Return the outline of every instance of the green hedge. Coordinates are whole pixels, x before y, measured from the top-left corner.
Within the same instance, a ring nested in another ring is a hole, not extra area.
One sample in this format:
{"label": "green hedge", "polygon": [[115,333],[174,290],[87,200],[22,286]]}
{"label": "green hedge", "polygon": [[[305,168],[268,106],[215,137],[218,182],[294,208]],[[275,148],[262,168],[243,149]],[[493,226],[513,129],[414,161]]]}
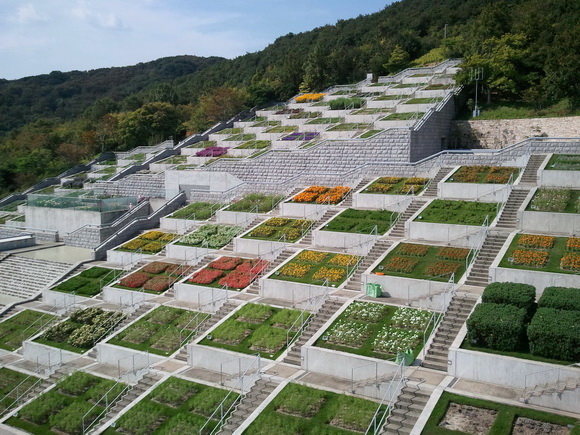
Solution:
{"label": "green hedge", "polygon": [[546,287],[538,303],[538,307],[549,308],[572,311],[580,311],[580,289],[576,288],[556,287]]}
{"label": "green hedge", "polygon": [[511,305],[487,303],[481,303],[475,309],[467,321],[468,333],[467,338],[472,345],[503,351],[515,351],[521,348],[525,337],[525,325],[526,311],[522,308],[518,308]]}
{"label": "green hedge", "polygon": [[485,289],[482,295],[482,302],[486,303],[490,303],[511,305],[525,310],[528,320],[532,317],[535,310],[535,304],[536,290],[534,286],[527,284],[508,282],[496,282],[488,285]]}
{"label": "green hedge", "polygon": [[527,334],[529,340],[530,352],[535,355],[569,361],[580,362],[580,312],[559,310],[544,307],[538,309],[529,326]]}

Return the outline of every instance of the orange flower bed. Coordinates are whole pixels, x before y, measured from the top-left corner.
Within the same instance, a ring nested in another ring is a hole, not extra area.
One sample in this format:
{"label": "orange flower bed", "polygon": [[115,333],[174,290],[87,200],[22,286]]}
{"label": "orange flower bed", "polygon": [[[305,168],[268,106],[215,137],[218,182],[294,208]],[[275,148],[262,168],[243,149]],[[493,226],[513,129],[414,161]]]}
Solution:
{"label": "orange flower bed", "polygon": [[293,197],[293,202],[308,203],[315,203],[322,204],[330,202],[332,204],[336,204],[342,200],[344,196],[350,191],[350,188],[345,186],[337,186],[329,189],[328,187],[320,186],[312,186]]}
{"label": "orange flower bed", "polygon": [[513,252],[512,256],[514,264],[523,266],[532,267],[541,267],[545,266],[548,260],[548,252],[544,251],[527,250],[523,249],[518,249]]}
{"label": "orange flower bed", "polygon": [[324,93],[306,93],[295,98],[295,102],[298,103],[316,102],[321,100],[326,94]]}
{"label": "orange flower bed", "polygon": [[569,237],[566,243],[566,249],[574,251],[580,251],[580,238],[574,237]]}
{"label": "orange flower bed", "polygon": [[431,276],[436,277],[445,276],[449,276],[454,273],[457,273],[461,265],[460,263],[441,261],[437,261],[439,262],[434,262],[430,264],[425,269],[425,274]]}
{"label": "orange flower bed", "polygon": [[398,253],[402,255],[417,256],[421,257],[426,255],[429,249],[428,245],[411,244],[405,243],[401,243],[398,249]]}
{"label": "orange flower bed", "polygon": [[384,268],[389,271],[403,273],[408,273],[406,274],[412,273],[417,264],[418,264],[419,260],[410,258],[396,256],[391,258],[388,262],[384,264]]}
{"label": "orange flower bed", "polygon": [[518,246],[522,246],[527,248],[546,249],[552,248],[554,244],[554,237],[552,236],[533,235],[527,234],[522,234],[518,240]]}
{"label": "orange flower bed", "polygon": [[328,254],[329,253],[323,252],[313,251],[309,250],[305,250],[300,253],[296,258],[298,260],[302,261],[306,261],[316,263],[320,262],[325,259]]}
{"label": "orange flower bed", "polygon": [[563,256],[560,263],[560,268],[566,270],[576,271],[580,271],[580,254],[574,253],[570,253]]}
{"label": "orange flower bed", "polygon": [[444,247],[439,249],[436,256],[444,259],[455,260],[464,260],[467,256],[469,254],[469,250],[464,248]]}

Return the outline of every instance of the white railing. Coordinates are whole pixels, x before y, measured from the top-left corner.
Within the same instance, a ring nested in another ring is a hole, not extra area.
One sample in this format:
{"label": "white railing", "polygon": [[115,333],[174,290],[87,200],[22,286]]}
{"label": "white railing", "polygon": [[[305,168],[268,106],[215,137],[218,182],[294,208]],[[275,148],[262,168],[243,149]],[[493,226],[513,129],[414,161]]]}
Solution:
{"label": "white railing", "polygon": [[477,234],[465,260],[465,273],[467,274],[470,266],[475,260],[487,236],[489,228],[489,215],[487,215],[484,221]]}
{"label": "white railing", "polygon": [[[524,374],[524,390],[521,397],[527,402],[528,398],[535,393],[540,393],[553,387],[557,387],[561,384],[565,384],[569,381],[573,381],[580,382],[580,363],[575,363],[570,365],[542,370]],[[575,368],[579,369],[577,373],[571,373],[571,369],[575,369]]]}
{"label": "white railing", "polygon": [[[446,313],[451,300],[455,294],[456,289],[455,286],[455,276],[453,273],[448,281],[447,287],[441,295],[441,301],[438,309],[433,312],[428,322],[423,331],[423,341],[422,354],[424,360],[427,352],[426,345],[429,339],[436,331],[441,319]],[[429,332],[430,328],[432,332]]]}

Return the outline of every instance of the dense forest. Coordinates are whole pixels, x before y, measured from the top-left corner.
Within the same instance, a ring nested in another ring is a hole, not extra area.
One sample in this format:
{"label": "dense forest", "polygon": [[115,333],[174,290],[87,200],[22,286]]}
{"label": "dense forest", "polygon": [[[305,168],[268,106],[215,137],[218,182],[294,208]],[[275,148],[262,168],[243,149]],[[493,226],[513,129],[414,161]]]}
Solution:
{"label": "dense forest", "polygon": [[0,151],[3,157],[0,167],[0,195],[26,186],[43,177],[53,175],[77,162],[106,150],[123,150],[203,130],[216,121],[226,118],[245,108],[286,100],[300,91],[318,91],[330,85],[360,81],[370,71],[375,77],[396,72],[409,66],[429,64],[451,57],[464,57],[465,72],[458,77],[468,90],[471,85],[467,71],[472,67],[484,68],[482,84],[487,102],[502,101],[520,102],[539,110],[556,104],[563,114],[574,111],[580,105],[580,1],[569,0],[401,0],[376,13],[317,28],[307,32],[282,36],[261,51],[244,55],[231,60],[188,56],[171,57],[130,67],[67,72],[55,71],[49,74],[9,81],[0,79]]}

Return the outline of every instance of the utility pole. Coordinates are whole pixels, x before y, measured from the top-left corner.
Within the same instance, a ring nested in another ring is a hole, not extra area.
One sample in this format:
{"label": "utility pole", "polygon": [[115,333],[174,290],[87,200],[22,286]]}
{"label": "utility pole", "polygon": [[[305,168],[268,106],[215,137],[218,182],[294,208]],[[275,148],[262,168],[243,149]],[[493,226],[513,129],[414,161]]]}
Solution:
{"label": "utility pole", "polygon": [[478,84],[479,80],[482,80],[484,76],[484,72],[482,67],[475,68],[470,68],[470,81],[475,81],[475,104],[472,116],[475,117],[479,116],[480,112],[478,105]]}
{"label": "utility pole", "polygon": [[445,40],[447,36],[447,32],[448,24],[445,24],[444,29],[444,38]]}

